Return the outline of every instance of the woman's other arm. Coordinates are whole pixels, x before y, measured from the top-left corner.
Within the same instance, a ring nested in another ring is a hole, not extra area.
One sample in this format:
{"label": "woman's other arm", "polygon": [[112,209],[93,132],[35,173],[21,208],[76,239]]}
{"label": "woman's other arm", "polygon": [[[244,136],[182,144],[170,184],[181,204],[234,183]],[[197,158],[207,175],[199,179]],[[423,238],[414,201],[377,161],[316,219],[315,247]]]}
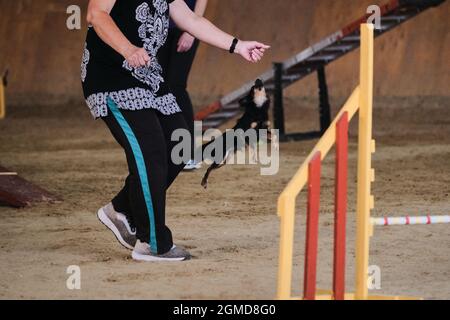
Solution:
{"label": "woman's other arm", "polygon": [[[185,52],[189,51],[192,47],[196,38],[187,32],[184,32],[180,37],[178,43],[177,52]],[[203,17],[207,8],[208,0],[197,0],[194,12],[197,16]]]}
{"label": "woman's other arm", "polygon": [[208,4],[208,0],[197,0],[194,12],[197,15],[201,17],[203,17],[206,11],[207,6]]}

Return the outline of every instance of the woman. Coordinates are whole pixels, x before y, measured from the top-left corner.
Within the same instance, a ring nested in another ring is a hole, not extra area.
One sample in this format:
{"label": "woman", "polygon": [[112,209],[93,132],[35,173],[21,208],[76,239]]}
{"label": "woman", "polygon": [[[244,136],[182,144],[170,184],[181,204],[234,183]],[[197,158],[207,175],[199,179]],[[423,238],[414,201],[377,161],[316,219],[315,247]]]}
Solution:
{"label": "woman", "polygon": [[[158,60],[162,67],[163,71],[163,77],[167,83],[171,91],[176,98],[178,104],[182,110],[185,119],[193,139],[191,147],[194,151],[194,113],[192,103],[187,88],[187,83],[190,71],[200,42],[190,34],[178,28],[172,20],[170,20],[168,37],[165,43],[158,53]],[[208,0],[184,0],[191,10],[198,16],[203,16],[207,8]],[[188,171],[198,169],[202,166],[193,160],[190,160],[187,164],[184,169]],[[193,159],[193,154],[190,158]]]}
{"label": "woman", "polygon": [[189,129],[175,98],[169,91],[162,76],[162,69],[156,57],[167,38],[169,25],[169,15],[179,27],[200,40],[222,49],[239,54],[248,62],[258,62],[269,47],[257,42],[240,41],[221,31],[208,21],[192,12],[183,0],[90,0],[88,10],[87,20],[90,25],[82,61],[81,77],[85,98],[94,118],[101,118],[106,124],[114,137],[124,150],[127,158],[129,173],[124,186],[112,202],[98,211],[98,217],[114,234],[122,245],[132,250],[132,258],[141,261],[180,261],[189,259],[189,253],[173,244],[171,231],[165,224],[166,192],[184,166],[175,165],[170,158],[171,152],[175,144],[171,139],[172,132],[177,129]]}

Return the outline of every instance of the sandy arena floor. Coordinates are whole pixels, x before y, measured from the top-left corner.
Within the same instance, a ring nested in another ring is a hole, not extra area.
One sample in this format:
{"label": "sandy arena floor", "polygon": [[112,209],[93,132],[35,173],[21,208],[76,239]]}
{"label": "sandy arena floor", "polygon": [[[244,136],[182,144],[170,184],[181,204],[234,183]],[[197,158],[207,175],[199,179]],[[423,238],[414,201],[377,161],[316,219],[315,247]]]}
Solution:
{"label": "sandy arena floor", "polygon": [[[168,203],[168,223],[172,229],[176,242],[189,248],[195,257],[192,261],[178,264],[148,264],[132,262],[130,255],[96,219],[96,210],[108,201],[120,187],[126,168],[124,157],[101,122],[91,121],[85,106],[75,105],[70,107],[10,110],[10,118],[0,122],[0,154],[1,164],[19,172],[23,176],[62,196],[66,201],[53,205],[42,204],[22,210],[0,207],[0,299],[21,298],[74,298],[215,299],[271,299],[275,296],[277,268],[279,223],[276,213],[277,197],[313,146],[314,141],[283,144],[281,148],[281,167],[278,175],[270,177],[260,176],[258,166],[228,166],[213,175],[208,192],[199,186],[204,171],[183,174],[170,191]],[[374,131],[378,143],[374,163],[377,179],[373,186],[376,202],[375,215],[395,215],[450,214],[450,111],[448,98],[412,98],[384,98],[376,101]],[[382,274],[382,289],[372,293],[417,295],[430,299],[450,299],[450,225],[429,226],[394,227],[377,230],[371,244],[371,264],[380,266]],[[333,194],[333,156],[324,163],[320,237],[319,288],[331,287]],[[315,102],[304,99],[288,102],[289,130],[307,129],[317,123]],[[353,258],[356,146],[356,128],[353,124],[350,158],[350,190],[348,288],[353,286]],[[302,275],[305,195],[299,198],[296,244],[294,291],[300,293]],[[70,265],[80,265],[82,272],[82,290],[72,292],[66,288],[66,268]],[[334,100],[333,105],[339,105],[343,100]]]}

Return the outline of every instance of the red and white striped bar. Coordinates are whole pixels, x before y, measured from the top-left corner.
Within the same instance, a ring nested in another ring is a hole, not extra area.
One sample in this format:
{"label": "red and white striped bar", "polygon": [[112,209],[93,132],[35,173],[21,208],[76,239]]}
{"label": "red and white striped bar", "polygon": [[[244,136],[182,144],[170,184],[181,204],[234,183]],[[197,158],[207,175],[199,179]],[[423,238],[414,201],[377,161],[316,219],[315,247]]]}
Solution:
{"label": "red and white striped bar", "polygon": [[431,216],[427,216],[411,217],[408,216],[404,217],[392,217],[376,218],[372,218],[371,221],[372,225],[377,226],[381,226],[404,225],[423,225],[442,224],[446,224],[450,223],[450,215],[436,216]]}

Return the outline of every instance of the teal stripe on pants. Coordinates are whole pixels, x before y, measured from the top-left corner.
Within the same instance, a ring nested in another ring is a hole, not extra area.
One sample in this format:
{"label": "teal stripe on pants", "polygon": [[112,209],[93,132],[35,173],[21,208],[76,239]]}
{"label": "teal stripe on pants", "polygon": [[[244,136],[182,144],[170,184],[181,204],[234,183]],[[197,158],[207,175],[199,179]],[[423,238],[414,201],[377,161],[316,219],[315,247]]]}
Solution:
{"label": "teal stripe on pants", "polygon": [[130,145],[136,162],[137,167],[146,206],[149,218],[150,232],[150,245],[153,253],[157,253],[158,251],[156,236],[155,217],[151,193],[150,190],[149,180],[143,154],[137,139],[134,133],[115,103],[112,99],[108,97],[107,102],[109,108],[125,134]]}

